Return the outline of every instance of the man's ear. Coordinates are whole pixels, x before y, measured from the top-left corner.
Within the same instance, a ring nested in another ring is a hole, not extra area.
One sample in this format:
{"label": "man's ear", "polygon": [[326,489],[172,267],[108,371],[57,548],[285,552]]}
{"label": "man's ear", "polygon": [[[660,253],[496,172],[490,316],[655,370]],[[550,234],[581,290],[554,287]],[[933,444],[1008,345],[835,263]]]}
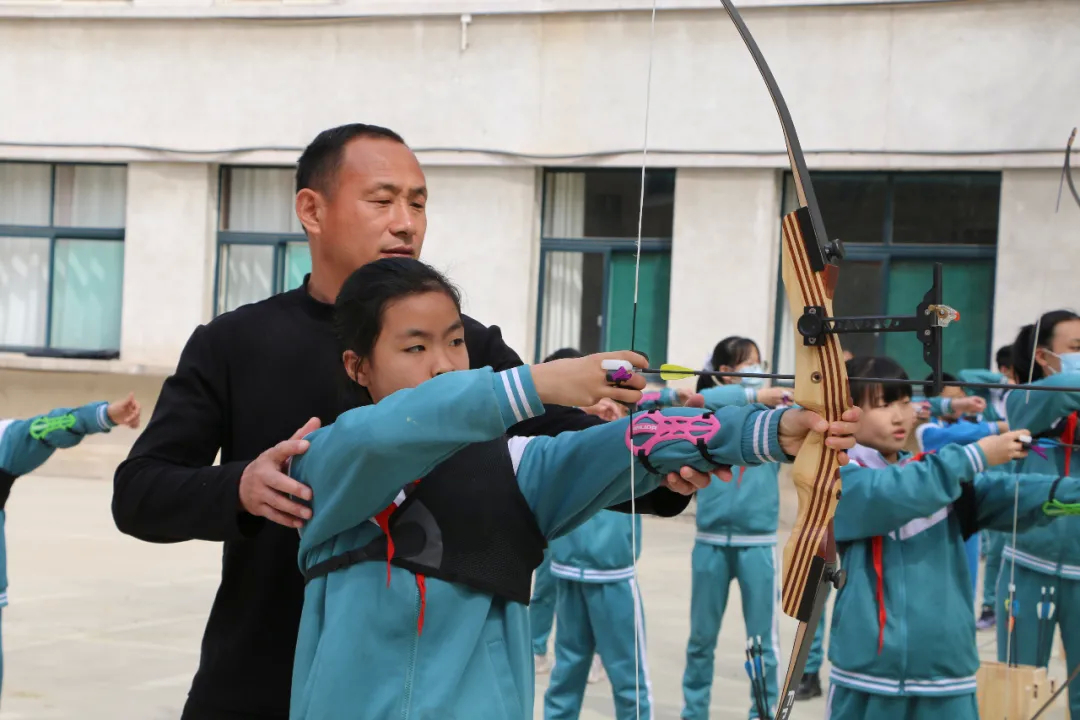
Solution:
{"label": "man's ear", "polygon": [[361,361],[358,355],[353,350],[345,350],[342,356],[343,365],[349,377],[358,384],[364,387],[368,387],[368,375],[365,361]]}
{"label": "man's ear", "polygon": [[317,235],[321,229],[322,210],[324,203],[320,194],[309,188],[303,188],[297,194],[295,200],[295,208],[297,216],[308,235]]}

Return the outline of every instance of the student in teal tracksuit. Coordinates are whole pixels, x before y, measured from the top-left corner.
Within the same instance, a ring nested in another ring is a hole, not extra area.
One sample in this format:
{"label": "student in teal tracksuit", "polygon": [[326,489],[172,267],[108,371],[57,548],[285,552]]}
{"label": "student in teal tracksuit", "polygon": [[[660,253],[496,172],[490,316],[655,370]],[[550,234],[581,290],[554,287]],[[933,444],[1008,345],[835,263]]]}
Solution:
{"label": "student in teal tracksuit", "polygon": [[[1073,515],[1064,517],[1049,525],[1019,531],[1014,542],[1009,526],[997,588],[998,656],[1004,662],[1009,655],[1018,664],[1045,666],[1049,661],[1055,624],[1060,629],[1070,674],[1080,663],[1080,517],[1074,516],[1078,508],[1072,508]],[[1006,399],[1008,417],[1015,426],[1028,428],[1034,437],[1043,437],[1039,453],[1033,452],[1015,466],[1017,472],[1043,473],[1074,478],[1080,476],[1080,456],[1059,444],[1074,445],[1080,442],[1075,423],[1080,406],[1080,393],[1012,391]],[[1014,365],[1017,377],[1025,381],[1029,376],[1038,384],[1066,387],[1080,387],[1080,318],[1072,312],[1061,310],[1044,314],[1038,324],[1038,339],[1032,324],[1021,330],[1014,345]],[[1054,588],[1056,612],[1040,633],[1037,609],[1043,588]],[[1069,685],[1069,707],[1072,718],[1080,718],[1080,679]],[[1015,631],[1010,639],[1007,605],[1014,582]],[[1031,367],[1033,349],[1036,363]]]}
{"label": "student in teal tracksuit", "polygon": [[627,515],[605,510],[598,513],[576,529],[551,543],[551,573],[555,583],[557,600],[554,667],[544,701],[544,720],[577,720],[594,654],[599,654],[612,687],[616,717],[620,720],[647,720],[652,717],[652,698],[646,653],[644,615],[640,591],[634,577],[634,562],[640,557],[642,525],[640,515]]}
{"label": "student in teal tracksuit", "polygon": [[[980,542],[982,552],[985,557],[982,608],[976,625],[979,630],[991,629],[996,624],[996,587],[1002,560],[1002,554],[1005,543],[1005,534],[991,530],[985,530],[981,533]],[[1012,344],[999,348],[995,356],[996,372],[988,370],[960,370],[958,376],[962,381],[985,383],[1015,383],[1012,360]],[[1005,397],[1008,391],[975,389],[970,392],[983,398],[987,404],[982,419],[986,421],[1007,421],[1007,411],[1005,405]]]}
{"label": "student in teal tracksuit", "polygon": [[[972,589],[963,546],[964,537],[984,527],[1006,528],[1013,522],[1014,493],[1019,482],[1019,524],[1028,528],[1052,520],[1043,510],[1057,477],[983,472],[1024,454],[1020,431],[988,436],[967,446],[948,445],[931,454],[909,457],[903,450],[914,423],[909,387],[852,382],[852,398],[864,411],[850,465],[842,469],[842,492],[834,519],[835,536],[848,583],[837,594],[832,618],[829,656],[832,666],[826,716],[830,720],[939,720],[977,720],[975,673],[979,664],[975,638]],[[848,363],[848,376],[907,379],[901,367],[889,358],[856,358]],[[1058,497],[1080,500],[1080,482],[1070,481],[1056,486]]]}
{"label": "student in teal tracksuit", "polygon": [[[124,400],[112,403],[96,402],[75,409],[61,408],[27,419],[12,419],[0,420],[0,608],[8,606],[7,589],[8,585],[4,526],[6,521],[6,503],[15,480],[35,470],[47,461],[56,450],[74,447],[88,434],[107,432],[120,423],[133,428],[138,427],[141,408],[132,393]],[[0,684],[3,670],[2,655],[0,651]]]}
{"label": "student in teal tracksuit", "polygon": [[[732,481],[711,484],[697,493],[696,538],[692,556],[692,581],[690,628],[683,681],[684,702],[681,717],[685,720],[708,719],[716,644],[733,579],[739,583],[747,637],[761,638],[769,709],[774,708],[777,696],[778,592],[776,547],[779,503],[778,466],[775,462],[754,467],[732,468]],[[774,407],[788,398],[790,390],[763,387],[762,378],[721,378],[699,377],[698,388],[705,408],[711,410],[757,402]],[[716,345],[708,366],[723,371],[762,372],[759,349],[752,339],[732,335]],[[759,714],[751,691],[749,717],[757,718]]]}
{"label": "student in teal tracksuit", "polygon": [[[345,281],[334,308],[347,374],[366,389],[374,403],[342,413],[333,424],[306,436],[306,452],[292,460],[290,474],[312,487],[312,517],[300,531],[299,566],[307,581],[294,665],[290,715],[295,720],[396,717],[405,720],[526,720],[532,716],[534,679],[527,607],[530,580],[546,542],[567,533],[606,507],[657,487],[668,468],[750,464],[796,452],[811,426],[830,430],[829,446],[847,449],[855,410],[831,425],[805,410],[767,411],[759,406],[723,409],[714,417],[684,407],[636,417],[631,439],[628,419],[551,437],[505,438],[507,427],[543,412],[543,403],[583,406],[605,396],[621,402],[637,402],[644,379],[603,370],[602,360],[620,359],[644,368],[645,358],[633,353],[611,353],[495,372],[469,368],[457,293],[437,271],[411,258],[386,258],[358,269]],[[659,441],[653,430],[681,426],[689,438]],[[689,437],[705,440],[704,449]]]}
{"label": "student in teal tracksuit", "polygon": [[[1008,425],[1005,421],[987,419],[987,412],[996,416],[996,412],[989,407],[983,397],[966,395],[963,388],[951,386],[944,388],[939,396],[931,397],[932,419],[916,428],[916,435],[921,452],[933,452],[950,443],[965,445],[976,441],[987,435],[1008,432]],[[977,585],[978,570],[980,554],[980,535],[975,533],[965,541],[965,548],[973,592]],[[957,377],[945,372],[942,378],[948,381],[957,381]],[[967,371],[967,380],[978,376],[975,371]]]}
{"label": "student in teal tracksuit", "polygon": [[[534,572],[533,589],[529,610],[535,667],[538,674],[549,672],[552,667],[552,661],[547,655],[548,643],[555,615],[557,587],[551,573],[551,553],[548,549],[544,554],[544,561]],[[625,416],[625,408],[604,398],[600,403],[580,409],[589,414],[595,415],[606,420],[613,420]],[[545,358],[542,362],[550,362],[554,360],[582,357],[582,353],[574,348],[562,348]]]}

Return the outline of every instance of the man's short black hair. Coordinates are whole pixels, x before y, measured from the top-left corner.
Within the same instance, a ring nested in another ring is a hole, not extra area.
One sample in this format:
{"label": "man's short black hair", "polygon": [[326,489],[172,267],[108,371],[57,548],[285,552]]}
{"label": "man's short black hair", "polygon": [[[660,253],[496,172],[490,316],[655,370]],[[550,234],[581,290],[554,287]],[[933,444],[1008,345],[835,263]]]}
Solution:
{"label": "man's short black hair", "polygon": [[402,137],[388,128],[362,123],[353,123],[325,130],[319,133],[305,149],[298,160],[296,172],[296,192],[306,188],[326,194],[336,174],[341,162],[345,146],[351,141],[358,138],[384,138],[406,145]]}

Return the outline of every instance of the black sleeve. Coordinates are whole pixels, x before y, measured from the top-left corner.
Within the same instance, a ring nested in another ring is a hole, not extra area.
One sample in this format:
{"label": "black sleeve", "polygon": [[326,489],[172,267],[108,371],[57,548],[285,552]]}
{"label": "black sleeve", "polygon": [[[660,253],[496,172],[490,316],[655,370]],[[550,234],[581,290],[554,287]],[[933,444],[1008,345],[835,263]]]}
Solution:
{"label": "black sleeve", "polygon": [[[466,344],[470,354],[471,367],[478,368],[489,366],[496,372],[523,365],[522,359],[503,340],[498,326],[486,327],[468,316],[464,317]],[[545,413],[512,426],[507,433],[512,436],[553,436],[565,431],[581,430],[605,422],[576,408],[551,405],[545,405]],[[665,517],[676,516],[685,510],[690,501],[690,496],[684,496],[665,487],[660,487],[647,494],[636,499],[635,508],[638,514],[649,514]],[[616,512],[631,513],[630,501],[607,508]]]}
{"label": "black sleeve", "polygon": [[241,510],[239,503],[239,481],[247,462],[233,462],[218,466],[212,465],[225,437],[227,410],[227,372],[213,352],[207,327],[198,327],[191,336],[181,355],[176,372],[165,381],[150,421],[115,474],[112,510],[115,523],[120,531],[145,541],[166,543],[193,540],[223,541],[251,535],[261,526],[261,521]]}

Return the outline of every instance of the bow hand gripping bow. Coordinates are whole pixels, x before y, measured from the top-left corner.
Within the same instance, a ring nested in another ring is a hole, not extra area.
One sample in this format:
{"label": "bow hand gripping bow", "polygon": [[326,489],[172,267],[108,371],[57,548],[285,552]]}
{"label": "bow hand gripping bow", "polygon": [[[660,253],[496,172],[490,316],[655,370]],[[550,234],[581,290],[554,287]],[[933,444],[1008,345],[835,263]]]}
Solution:
{"label": "bow hand gripping bow", "polygon": [[[833,296],[844,251],[841,241],[828,239],[805,160],[788,108],[772,73],[744,21],[730,0],[721,0],[760,71],[776,109],[783,131],[800,207],[782,219],[782,278],[795,324],[796,342],[794,402],[834,422],[851,406],[847,373],[837,333],[868,332],[915,332],[924,346],[924,357],[932,370],[934,387],[941,390],[941,330],[959,314],[942,304],[941,269],[936,265],[933,284],[913,315],[900,317],[869,316],[853,318],[833,318]],[[811,642],[824,609],[828,585],[841,588],[846,577],[838,566],[832,522],[841,493],[839,454],[826,446],[822,434],[810,433],[794,460],[793,477],[798,497],[798,516],[784,551],[782,594],[783,611],[800,622],[775,718],[786,720],[793,708],[796,683],[801,679]]]}

